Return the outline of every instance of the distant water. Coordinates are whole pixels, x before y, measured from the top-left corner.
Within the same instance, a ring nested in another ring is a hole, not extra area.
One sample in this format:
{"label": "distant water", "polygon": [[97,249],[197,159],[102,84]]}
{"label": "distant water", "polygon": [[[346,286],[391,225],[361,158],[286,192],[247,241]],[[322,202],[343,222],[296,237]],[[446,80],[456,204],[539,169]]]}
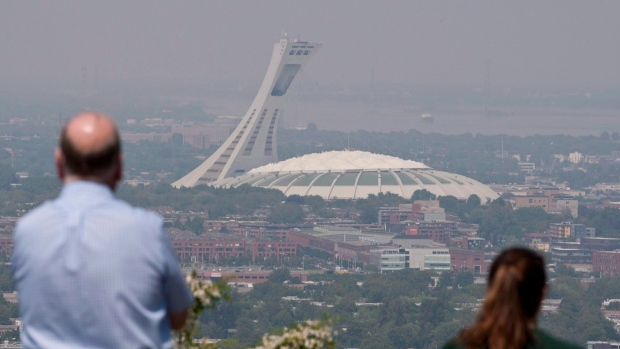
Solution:
{"label": "distant water", "polygon": [[[502,134],[523,136],[539,134],[544,135],[560,134],[577,135],[599,135],[603,132],[620,132],[620,110],[578,110],[531,108],[494,107],[486,112],[481,106],[453,106],[439,107],[434,110],[425,110],[415,107],[391,105],[372,105],[368,103],[356,103],[333,100],[325,102],[315,102],[288,100],[284,109],[284,126],[288,128],[313,123],[320,129],[344,131],[356,131],[361,129],[383,132],[416,130],[426,133],[434,132],[444,134],[480,133],[489,135]],[[207,104],[209,112],[218,115],[233,115],[242,116],[250,106],[252,99],[214,98],[203,97],[198,99]],[[430,113],[433,119],[433,123],[424,122],[420,116],[425,113]]]}

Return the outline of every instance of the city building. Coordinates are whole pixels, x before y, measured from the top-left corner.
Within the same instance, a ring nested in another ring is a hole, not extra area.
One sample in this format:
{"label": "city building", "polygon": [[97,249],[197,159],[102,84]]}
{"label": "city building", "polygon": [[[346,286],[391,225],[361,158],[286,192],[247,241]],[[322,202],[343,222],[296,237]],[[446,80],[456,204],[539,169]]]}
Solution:
{"label": "city building", "polygon": [[406,250],[409,255],[409,268],[417,270],[429,270],[441,272],[442,271],[449,271],[451,268],[451,258],[449,248],[431,248],[421,247],[419,248],[407,248]]}
{"label": "city building", "polygon": [[171,135],[179,134],[182,138],[183,144],[188,144],[196,148],[203,149],[209,148],[210,144],[220,144],[228,138],[230,132],[229,128],[215,125],[201,125],[179,124],[172,124]]}
{"label": "city building", "polygon": [[531,187],[524,191],[511,191],[514,196],[511,200],[515,209],[527,207],[539,207],[547,212],[560,214],[568,212],[575,218],[578,216],[578,200],[575,199],[574,195],[581,195],[581,192],[566,190],[562,190],[558,187]]}
{"label": "city building", "polygon": [[615,251],[594,251],[592,258],[592,269],[594,272],[598,272],[605,275],[620,275],[620,249]]}
{"label": "city building", "polygon": [[412,204],[401,204],[396,207],[381,207],[378,212],[378,225],[386,224],[397,224],[408,221],[446,221],[446,214],[444,209],[439,206],[439,202],[436,200],[428,200],[426,201],[416,201]]}
{"label": "city building", "polygon": [[560,223],[551,223],[548,231],[550,236],[555,239],[565,239],[571,237],[573,230],[573,226],[572,222],[564,222]]}
{"label": "city building", "polygon": [[532,173],[535,169],[535,163],[527,162],[518,162],[519,171],[527,173]]}
{"label": "city building", "polygon": [[8,234],[0,234],[0,257],[8,260],[11,257],[13,248],[13,236]]}
{"label": "city building", "polygon": [[611,191],[620,192],[620,183],[597,183],[594,188],[594,190],[599,191],[608,192],[606,191]]}
{"label": "city building", "polygon": [[450,260],[450,266],[452,271],[469,271],[475,274],[486,274],[490,266],[490,262],[485,260],[484,253],[481,251],[477,251],[454,248],[449,248]]}
{"label": "city building", "polygon": [[572,152],[574,153],[569,153],[569,157],[568,158],[570,163],[577,164],[582,162],[583,160],[583,156],[581,153],[577,152]]}
{"label": "city building", "polygon": [[551,254],[551,261],[573,268],[577,270],[588,271],[592,270],[592,257],[593,251],[582,247],[577,242],[572,242],[570,243],[563,243],[559,246],[552,245],[550,250]]}
{"label": "city building", "polygon": [[296,256],[297,252],[297,244],[295,243],[278,241],[253,241],[250,243],[252,250],[252,261],[258,261],[256,260],[263,261],[269,259],[275,259],[280,262],[282,259],[287,257]]}
{"label": "city building", "polygon": [[149,133],[122,133],[121,136],[123,142],[134,143],[138,143],[144,141],[152,142],[156,143],[169,142],[171,138],[172,134],[168,133],[158,133],[153,132]]}
{"label": "city building", "polygon": [[394,248],[392,249],[385,249],[375,250],[370,252],[369,260],[370,264],[378,267],[381,273],[385,273],[406,269],[410,267],[409,262],[409,251],[405,249],[399,248]]}
{"label": "city building", "polygon": [[548,252],[550,249],[552,239],[550,234],[546,233],[527,233],[524,238],[524,242],[532,249],[539,250],[539,251]]}
{"label": "city building", "polygon": [[[243,268],[237,269],[229,269],[222,270],[215,270],[210,271],[200,270],[195,273],[198,280],[211,280],[215,281],[223,279],[230,283],[259,284],[268,281],[269,277],[272,272],[271,270],[252,270],[252,268],[247,269]],[[299,270],[290,270],[291,278],[294,279],[298,279],[302,282],[308,281],[308,272]]]}
{"label": "city building", "polygon": [[514,202],[514,208],[517,209],[525,207],[540,207],[546,211],[548,211],[550,206],[550,198],[542,194],[535,194],[537,195],[516,196],[513,198]]}
{"label": "city building", "polygon": [[284,37],[274,45],[272,56],[265,76],[257,95],[243,118],[236,128],[224,142],[221,147],[199,166],[184,177],[173,183],[175,187],[191,187],[201,184],[210,184],[215,181],[230,177],[242,175],[254,168],[277,161],[276,132],[281,117],[285,94],[296,75],[322,45],[321,43],[312,43],[295,40]]}
{"label": "city building", "polygon": [[483,238],[473,236],[469,236],[465,235],[466,236],[461,236],[451,239],[449,245],[452,247],[469,250],[474,249],[482,249],[487,241]]}
{"label": "city building", "polygon": [[421,221],[417,222],[412,222],[407,224],[407,235],[417,235],[421,237],[428,238],[435,242],[446,244],[450,241],[452,233],[456,231],[457,222],[448,221]]}
{"label": "city building", "polygon": [[587,349],[620,349],[620,342],[599,341],[587,341],[586,346]]}
{"label": "city building", "polygon": [[247,256],[247,250],[246,241],[238,239],[232,239],[227,237],[217,236],[205,237],[196,235],[192,232],[171,228],[168,233],[173,251],[177,256],[180,261],[193,262],[216,262],[227,259],[243,257]]}
{"label": "city building", "polygon": [[552,212],[562,214],[568,211],[573,218],[578,217],[578,209],[579,201],[571,197],[558,196],[554,197],[555,205],[555,209],[549,211]]}
{"label": "city building", "polygon": [[592,237],[585,237],[580,239],[580,244],[585,248],[589,249],[593,251],[612,251],[620,249],[620,239],[616,238]]}

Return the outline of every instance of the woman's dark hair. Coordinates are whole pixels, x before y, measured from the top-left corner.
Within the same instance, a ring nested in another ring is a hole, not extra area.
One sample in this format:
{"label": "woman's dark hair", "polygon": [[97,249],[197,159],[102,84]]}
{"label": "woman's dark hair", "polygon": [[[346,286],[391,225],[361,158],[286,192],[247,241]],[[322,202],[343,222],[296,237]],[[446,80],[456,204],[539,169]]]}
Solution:
{"label": "woman's dark hair", "polygon": [[543,296],[546,281],[545,264],[543,258],[538,254],[526,248],[512,248],[502,252],[493,262],[489,275],[487,293],[480,312],[474,325],[462,331],[457,339],[468,349],[486,348],[491,349],[522,349],[535,340],[530,325],[538,313]]}

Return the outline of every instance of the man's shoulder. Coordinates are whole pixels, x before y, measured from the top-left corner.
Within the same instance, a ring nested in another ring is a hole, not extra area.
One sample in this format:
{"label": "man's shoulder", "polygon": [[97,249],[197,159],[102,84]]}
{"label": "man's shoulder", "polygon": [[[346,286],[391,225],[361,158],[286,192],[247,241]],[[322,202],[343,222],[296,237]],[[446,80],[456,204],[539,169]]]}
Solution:
{"label": "man's shoulder", "polygon": [[[105,202],[104,207],[108,208],[112,213],[120,219],[125,218],[132,220],[149,227],[163,226],[163,217],[156,213],[139,207],[134,206],[121,199],[115,198],[112,200]],[[57,216],[62,215],[63,207],[63,201],[60,197],[55,199],[48,201],[33,209],[20,218],[17,224],[16,232],[29,227],[38,227],[42,224],[46,224],[47,220],[59,218]],[[97,206],[96,210],[100,212],[101,206]]]}
{"label": "man's shoulder", "polygon": [[44,221],[46,217],[54,214],[53,205],[53,201],[45,201],[45,202],[29,211],[17,221],[16,231],[18,231],[20,227],[24,227],[28,226],[32,224],[38,224]]}
{"label": "man's shoulder", "polygon": [[137,218],[146,220],[150,220],[161,223],[163,219],[160,215],[154,212],[140,207],[134,206],[123,200],[118,198],[114,200],[115,205],[117,205],[117,208],[125,214],[131,215]]}

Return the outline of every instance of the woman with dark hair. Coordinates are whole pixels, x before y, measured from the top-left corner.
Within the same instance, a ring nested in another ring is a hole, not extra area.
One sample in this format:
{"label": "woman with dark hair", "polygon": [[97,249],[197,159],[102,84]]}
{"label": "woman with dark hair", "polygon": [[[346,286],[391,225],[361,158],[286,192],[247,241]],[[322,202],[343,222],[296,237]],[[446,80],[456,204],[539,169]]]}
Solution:
{"label": "woman with dark hair", "polygon": [[444,349],[513,349],[536,348],[579,348],[579,347],[556,339],[536,328],[537,316],[546,291],[546,279],[545,264],[542,257],[529,249],[521,248],[512,248],[502,252],[494,261],[490,270],[486,296],[476,321],[472,326],[461,331],[459,335],[444,346]]}

